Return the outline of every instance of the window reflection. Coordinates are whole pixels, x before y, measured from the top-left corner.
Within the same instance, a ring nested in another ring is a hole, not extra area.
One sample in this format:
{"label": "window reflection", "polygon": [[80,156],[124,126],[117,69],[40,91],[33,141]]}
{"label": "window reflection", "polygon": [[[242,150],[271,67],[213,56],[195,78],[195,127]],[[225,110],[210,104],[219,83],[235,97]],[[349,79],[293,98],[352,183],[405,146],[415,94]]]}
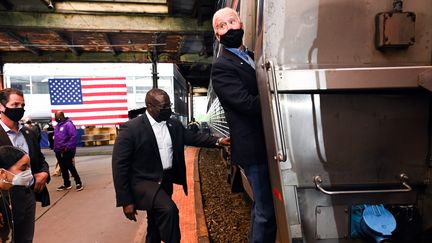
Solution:
{"label": "window reflection", "polygon": [[35,94],[49,94],[48,81],[49,78],[45,76],[33,76],[31,77],[32,89],[32,93]]}
{"label": "window reflection", "polygon": [[30,84],[30,77],[28,76],[12,76],[10,77],[11,83],[11,87],[14,88],[21,90],[24,94],[29,94],[31,93]]}

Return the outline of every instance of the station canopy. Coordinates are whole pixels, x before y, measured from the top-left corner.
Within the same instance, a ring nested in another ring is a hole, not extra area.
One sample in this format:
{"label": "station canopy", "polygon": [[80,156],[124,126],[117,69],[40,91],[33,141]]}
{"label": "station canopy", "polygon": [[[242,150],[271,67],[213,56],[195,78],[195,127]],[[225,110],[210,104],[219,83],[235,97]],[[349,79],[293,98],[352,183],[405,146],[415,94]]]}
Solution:
{"label": "station canopy", "polygon": [[179,67],[182,74],[193,87],[208,87],[212,59],[214,34],[212,30],[211,19],[215,9],[216,0],[64,0],[0,0],[0,64],[12,63],[148,63],[155,61],[162,63],[176,63]]}

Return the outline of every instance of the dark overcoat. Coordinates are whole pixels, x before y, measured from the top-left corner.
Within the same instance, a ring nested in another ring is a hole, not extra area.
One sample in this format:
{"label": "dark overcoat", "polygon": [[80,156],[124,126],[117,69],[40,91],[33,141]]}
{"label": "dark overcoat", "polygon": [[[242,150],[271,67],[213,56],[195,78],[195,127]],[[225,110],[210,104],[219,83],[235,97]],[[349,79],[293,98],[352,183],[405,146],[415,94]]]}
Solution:
{"label": "dark overcoat", "polygon": [[[222,47],[221,53],[213,64],[211,73],[212,81],[212,85],[224,110],[226,119],[230,130],[232,161],[233,164],[245,165],[266,163],[266,151],[258,90],[255,70],[251,66],[236,55]],[[253,58],[252,53],[248,53]]]}
{"label": "dark overcoat", "polygon": [[[163,174],[163,169],[156,138],[147,116],[144,114],[127,122],[121,126],[118,136],[114,145],[112,160],[112,166],[113,178],[116,195],[116,204],[118,207],[131,204],[135,204],[136,209],[145,210],[151,209],[154,196],[159,188],[161,179]],[[187,196],[186,170],[184,152],[184,146],[187,145],[203,147],[216,147],[217,138],[199,133],[194,133],[184,128],[183,124],[179,121],[175,119],[168,119],[167,126],[172,140],[173,152],[173,162],[172,167],[173,175],[172,182],[176,184],[182,185],[185,193]]]}
{"label": "dark overcoat", "polygon": [[[23,135],[28,145],[29,150],[30,164],[33,175],[40,172],[45,172],[49,174],[49,166],[45,159],[40,147],[39,140],[36,133],[32,130],[24,126],[21,129]],[[44,187],[41,192],[35,192],[35,197],[37,201],[41,202],[42,207],[50,205],[50,198],[49,193],[47,187]],[[13,145],[5,131],[1,125],[0,128],[0,145]],[[50,181],[50,177],[49,175],[47,182],[48,184]]]}

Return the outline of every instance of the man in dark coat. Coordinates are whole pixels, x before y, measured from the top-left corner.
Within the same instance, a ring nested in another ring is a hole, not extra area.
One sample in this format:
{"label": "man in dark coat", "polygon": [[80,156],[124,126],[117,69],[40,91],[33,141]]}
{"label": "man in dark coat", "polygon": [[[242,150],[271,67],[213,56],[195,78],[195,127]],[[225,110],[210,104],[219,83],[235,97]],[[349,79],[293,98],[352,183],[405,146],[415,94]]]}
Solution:
{"label": "man in dark coat", "polygon": [[50,203],[49,195],[46,186],[50,179],[49,174],[49,167],[41,151],[37,135],[30,129],[18,123],[23,116],[25,104],[23,94],[20,90],[10,88],[0,90],[0,109],[1,113],[0,124],[0,145],[11,145],[19,148],[27,152],[30,158],[30,164],[32,173],[34,177],[34,181],[29,185],[14,185],[10,191],[13,208],[14,230],[14,242],[32,242],[34,234],[35,218],[35,201],[41,201],[42,206],[48,206]]}
{"label": "man in dark coat", "polygon": [[252,210],[252,228],[250,242],[274,242],[276,235],[276,225],[269,173],[259,97],[256,78],[255,67],[252,53],[245,48],[242,43],[243,34],[242,23],[237,13],[232,8],[223,8],[215,13],[213,17],[213,26],[216,37],[222,45],[220,54],[213,64],[211,74],[213,87],[225,112],[226,119],[230,130],[232,163],[242,166],[252,188],[254,199],[254,206]]}
{"label": "man in dark coat", "polygon": [[170,119],[171,113],[171,104],[169,96],[165,91],[158,89],[152,89],[147,93],[145,101],[147,108],[144,114],[133,119],[122,125],[114,146],[112,158],[112,166],[117,205],[119,207],[123,207],[123,212],[128,219],[136,221],[136,210],[147,210],[148,227],[147,231],[146,242],[150,243],[163,241],[173,243],[180,242],[180,234],[178,210],[171,198],[173,191],[173,183],[182,185],[187,196],[186,171],[184,152],[184,145],[208,147],[215,147],[219,145],[229,145],[229,138],[220,138],[194,133],[184,128],[183,124],[175,119]]}

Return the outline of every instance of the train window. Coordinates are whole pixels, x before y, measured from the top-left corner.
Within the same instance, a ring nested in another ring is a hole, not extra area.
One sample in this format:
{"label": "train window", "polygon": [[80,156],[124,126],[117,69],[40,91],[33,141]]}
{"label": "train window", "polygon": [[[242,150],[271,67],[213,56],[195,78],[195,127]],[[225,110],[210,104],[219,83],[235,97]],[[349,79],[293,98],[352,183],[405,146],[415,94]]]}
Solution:
{"label": "train window", "polygon": [[136,86],[136,94],[144,94],[148,92],[151,88],[152,87],[140,86]]}
{"label": "train window", "polygon": [[31,90],[32,94],[47,94],[49,93],[48,84],[48,77],[44,76],[31,76],[31,86],[32,84]]}
{"label": "train window", "polygon": [[126,84],[127,90],[127,94],[134,94],[134,85],[135,77],[126,77]]}
{"label": "train window", "polygon": [[29,94],[31,93],[30,82],[30,76],[11,76],[10,79],[11,87],[14,88],[21,90],[24,94]]}
{"label": "train window", "polygon": [[158,86],[159,88],[164,90],[165,91],[169,94],[172,94],[173,92],[173,84],[172,77],[162,76],[158,78]]}
{"label": "train window", "polygon": [[138,76],[140,77],[135,77],[135,90],[136,94],[144,94],[148,92],[152,87],[152,78],[149,76]]}

